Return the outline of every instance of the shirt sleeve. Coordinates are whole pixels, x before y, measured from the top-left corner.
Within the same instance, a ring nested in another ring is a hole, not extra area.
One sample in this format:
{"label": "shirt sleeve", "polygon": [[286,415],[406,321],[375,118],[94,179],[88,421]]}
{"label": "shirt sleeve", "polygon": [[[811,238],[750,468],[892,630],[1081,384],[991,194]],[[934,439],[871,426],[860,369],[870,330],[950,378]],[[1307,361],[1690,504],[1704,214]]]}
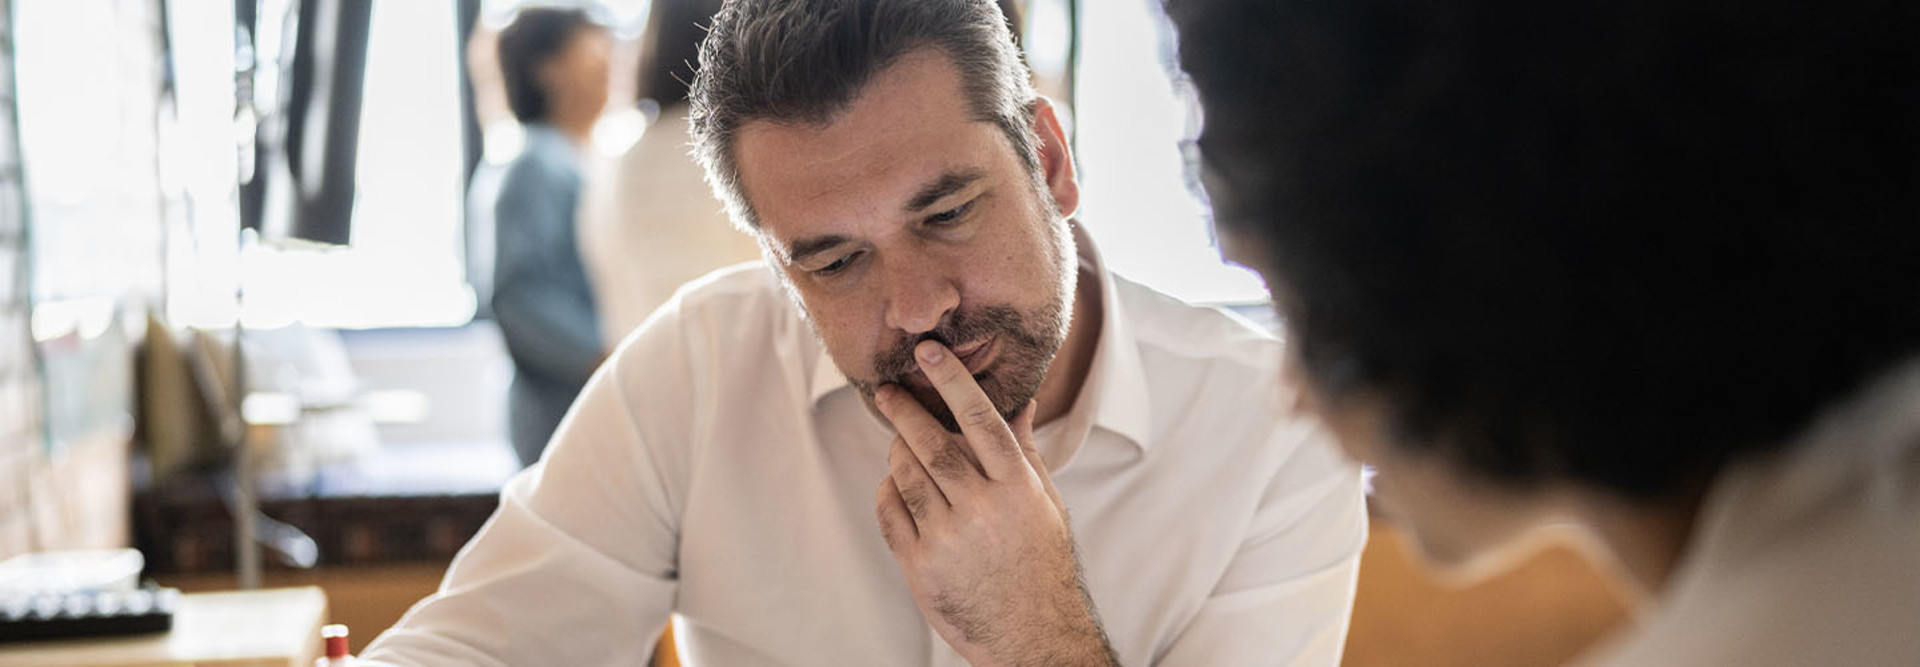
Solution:
{"label": "shirt sleeve", "polygon": [[496,228],[493,306],[495,317],[518,368],[564,386],[575,386],[595,368],[604,351],[592,295],[584,287],[582,261],[572,233],[580,187],[578,176],[543,168],[532,159],[515,162],[503,177],[494,211]]}
{"label": "shirt sleeve", "polygon": [[1359,469],[1319,439],[1315,429],[1283,429],[1308,435],[1267,486],[1247,537],[1202,609],[1155,664],[1167,667],[1218,665],[1287,665],[1334,667],[1340,663],[1354,600],[1360,559],[1367,535],[1367,517]]}
{"label": "shirt sleeve", "polygon": [[453,561],[438,592],[420,602],[364,652],[360,663],[370,667],[412,665],[582,665],[645,664],[671,611],[677,591],[678,526],[687,468],[686,426],[670,416],[687,412],[685,393],[651,388],[683,386],[690,369],[680,335],[667,326],[655,326],[635,338],[592,380],[560,426],[548,456],[508,482],[496,513]]}

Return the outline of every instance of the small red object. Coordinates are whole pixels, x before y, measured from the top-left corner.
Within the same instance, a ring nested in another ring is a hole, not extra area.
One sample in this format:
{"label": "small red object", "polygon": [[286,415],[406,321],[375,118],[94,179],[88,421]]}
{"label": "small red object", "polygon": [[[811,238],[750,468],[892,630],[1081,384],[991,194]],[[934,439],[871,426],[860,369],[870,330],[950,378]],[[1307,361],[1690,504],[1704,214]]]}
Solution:
{"label": "small red object", "polygon": [[348,630],[345,625],[337,624],[323,626],[321,633],[325,643],[325,650],[327,659],[332,660],[342,659],[348,657]]}

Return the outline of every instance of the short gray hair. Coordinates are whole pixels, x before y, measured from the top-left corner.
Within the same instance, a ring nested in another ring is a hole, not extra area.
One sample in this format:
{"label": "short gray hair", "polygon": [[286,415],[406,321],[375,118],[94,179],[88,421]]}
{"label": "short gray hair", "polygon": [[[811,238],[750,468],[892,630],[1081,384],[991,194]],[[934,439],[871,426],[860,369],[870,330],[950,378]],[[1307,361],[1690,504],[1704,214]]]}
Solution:
{"label": "short gray hair", "polygon": [[712,22],[692,88],[690,122],[695,152],[716,195],[724,202],[735,224],[751,231],[760,224],[742,190],[733,145],[740,127],[754,120],[825,125],[852,104],[871,78],[906,54],[929,46],[940,50],[956,65],[975,120],[997,125],[1029,172],[1039,172],[1038,141],[1033,129],[1037,95],[1006,20],[995,0],[727,0]]}

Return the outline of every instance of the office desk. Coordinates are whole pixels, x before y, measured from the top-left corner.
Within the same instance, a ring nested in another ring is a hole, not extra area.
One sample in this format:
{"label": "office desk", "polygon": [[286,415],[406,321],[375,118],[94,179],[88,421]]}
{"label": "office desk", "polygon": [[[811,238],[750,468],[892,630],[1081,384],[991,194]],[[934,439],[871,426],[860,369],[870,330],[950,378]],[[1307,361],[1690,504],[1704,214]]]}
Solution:
{"label": "office desk", "polygon": [[326,596],[316,587],[190,594],[181,596],[170,633],[124,637],[55,641],[0,645],[0,666],[19,667],[312,667],[321,650],[320,628],[328,617]]}

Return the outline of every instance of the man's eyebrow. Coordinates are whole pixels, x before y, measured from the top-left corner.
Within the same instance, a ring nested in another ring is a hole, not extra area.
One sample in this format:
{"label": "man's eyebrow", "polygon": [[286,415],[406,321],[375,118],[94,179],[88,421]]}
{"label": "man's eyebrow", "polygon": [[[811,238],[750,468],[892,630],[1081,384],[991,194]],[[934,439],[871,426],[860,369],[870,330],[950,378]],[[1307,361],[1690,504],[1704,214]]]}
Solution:
{"label": "man's eyebrow", "polygon": [[964,171],[947,172],[930,184],[920,190],[907,204],[905,210],[910,213],[917,213],[931,206],[946,197],[985,177],[985,173],[977,169],[969,169]]}
{"label": "man's eyebrow", "polygon": [[813,256],[852,241],[849,237],[835,234],[826,235],[804,238],[795,242],[788,247],[785,252],[787,262],[791,264],[798,264]]}

